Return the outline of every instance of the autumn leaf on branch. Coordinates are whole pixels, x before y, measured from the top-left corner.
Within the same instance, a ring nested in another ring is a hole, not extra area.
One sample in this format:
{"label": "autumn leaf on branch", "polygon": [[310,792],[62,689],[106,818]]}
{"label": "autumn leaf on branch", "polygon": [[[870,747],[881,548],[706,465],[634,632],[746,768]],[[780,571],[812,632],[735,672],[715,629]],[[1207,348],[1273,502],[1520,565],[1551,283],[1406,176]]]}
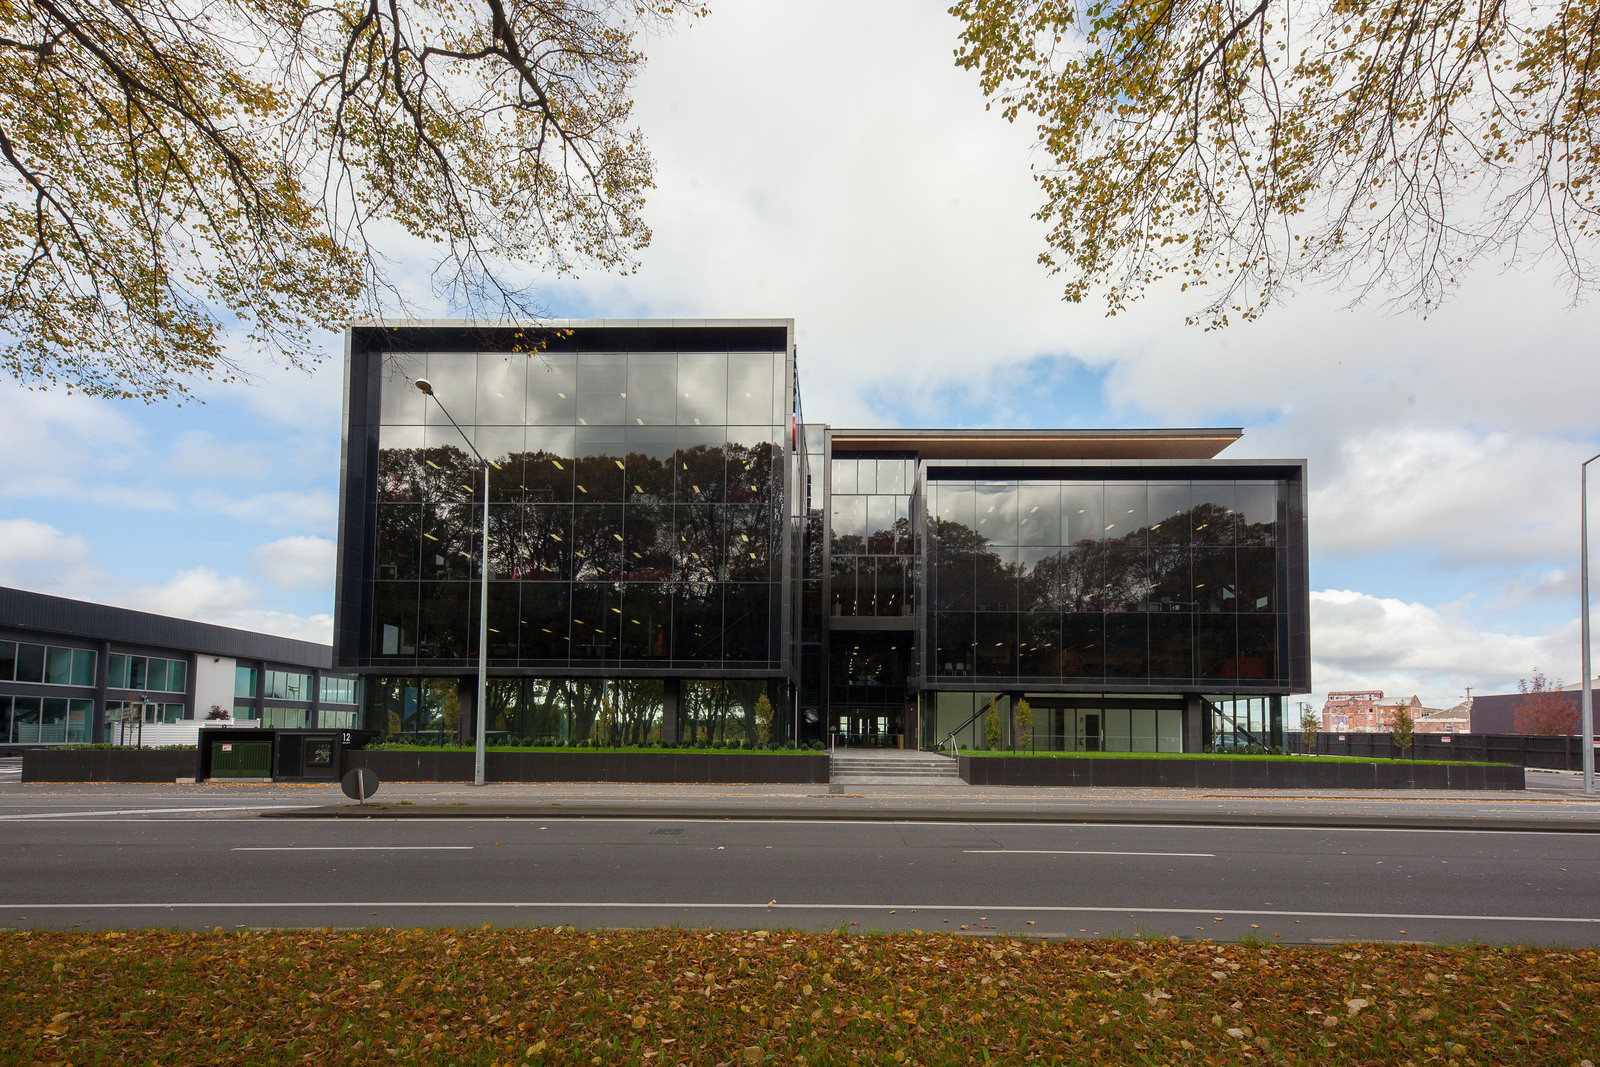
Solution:
{"label": "autumn leaf on branch", "polygon": [[640,132],[631,126],[631,84],[643,61],[639,33],[703,9],[680,0],[468,0],[340,0],[315,6],[290,0],[225,0],[201,5],[160,0],[0,0],[0,159],[13,175],[0,215],[0,369],[27,386],[151,400],[186,393],[197,378],[236,379],[241,368],[222,340],[230,330],[301,368],[317,360],[312,335],[403,307],[400,283],[372,250],[380,228],[402,231],[437,249],[424,274],[459,313],[482,318],[524,317],[538,309],[518,269],[561,272],[583,263],[627,271],[650,237],[640,212],[654,172]]}
{"label": "autumn leaf on branch", "polygon": [[1034,123],[1045,162],[1036,169],[1049,237],[1040,261],[1065,279],[1065,299],[1079,301],[1102,288],[1113,315],[1163,280],[1209,288],[1206,309],[1190,319],[1214,328],[1256,316],[1300,283],[1320,282],[1346,291],[1355,303],[1374,296],[1425,312],[1438,305],[1472,264],[1488,258],[1507,264],[1547,259],[1557,264],[1575,299],[1595,288],[1587,260],[1596,227],[1597,119],[1600,113],[1600,5],[1594,0],[1560,0],[1552,5],[1426,0],[1147,0],[958,0],[950,10],[965,23],[956,57],[1008,120]]}

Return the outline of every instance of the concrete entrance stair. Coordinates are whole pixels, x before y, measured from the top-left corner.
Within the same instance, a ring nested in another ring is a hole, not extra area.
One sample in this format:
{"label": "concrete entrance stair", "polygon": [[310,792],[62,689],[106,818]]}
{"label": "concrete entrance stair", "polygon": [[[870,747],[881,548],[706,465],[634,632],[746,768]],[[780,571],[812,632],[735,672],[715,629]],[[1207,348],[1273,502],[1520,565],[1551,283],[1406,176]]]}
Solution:
{"label": "concrete entrance stair", "polygon": [[830,761],[830,782],[835,784],[878,785],[965,785],[960,778],[956,759],[939,753],[885,749],[834,749]]}

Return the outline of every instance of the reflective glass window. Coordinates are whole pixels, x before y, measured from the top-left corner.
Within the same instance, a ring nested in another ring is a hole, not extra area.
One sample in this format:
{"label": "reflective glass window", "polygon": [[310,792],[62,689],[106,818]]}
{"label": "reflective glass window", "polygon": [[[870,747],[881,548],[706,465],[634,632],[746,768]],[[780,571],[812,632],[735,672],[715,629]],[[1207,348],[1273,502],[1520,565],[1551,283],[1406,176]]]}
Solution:
{"label": "reflective glass window", "polygon": [[109,657],[108,666],[108,676],[107,685],[111,688],[128,688],[128,656],[121,654],[113,654]]}
{"label": "reflective glass window", "polygon": [[534,660],[565,661],[569,658],[570,636],[569,632],[570,586],[565,582],[526,584],[522,588],[519,641],[521,658]]}
{"label": "reflective glass window", "polygon": [[424,499],[425,489],[432,479],[424,476],[428,470],[424,465],[424,429],[419,426],[386,426],[379,429],[378,479],[377,499],[388,501],[411,501]]}
{"label": "reflective glass window", "polygon": [[933,673],[942,677],[971,677],[975,674],[974,615],[969,612],[941,612],[932,616],[934,655]]}
{"label": "reflective glass window", "polygon": [[1025,678],[1054,679],[1060,676],[1060,615],[1053,612],[1027,612],[1018,617],[1019,628],[1018,675]]}
{"label": "reflective glass window", "polygon": [[671,617],[672,599],[669,585],[655,582],[629,582],[622,585],[621,608],[621,657],[630,660],[665,660],[671,655]]}
{"label": "reflective glass window", "polygon": [[252,698],[256,697],[256,668],[236,666],[235,673],[234,693],[235,697]]}
{"label": "reflective glass window", "polygon": [[627,355],[622,353],[584,353],[579,360],[577,369],[578,391],[577,420],[580,426],[621,426],[626,424],[627,397]]}
{"label": "reflective glass window", "polygon": [[725,500],[726,468],[726,451],[725,428],[720,426],[698,428],[680,428],[677,435],[678,439],[675,474],[677,480],[676,497],[680,503],[717,503]]}
{"label": "reflective glass window", "polygon": [[1017,503],[1017,485],[1008,483],[979,483],[976,487],[976,502],[977,533],[995,545],[1018,545]]}
{"label": "reflective glass window", "polygon": [[1237,550],[1238,605],[1237,611],[1253,613],[1275,611],[1277,602],[1276,585],[1276,552],[1273,548],[1242,547]]}
{"label": "reflective glass window", "polygon": [[142,656],[129,656],[128,661],[128,689],[144,689],[148,687],[147,676],[147,658]]}
{"label": "reflective glass window", "polygon": [[1033,548],[1025,547],[1019,550],[1019,608],[1025,611],[1054,611],[1060,608],[1059,586],[1063,554],[1059,548]]}
{"label": "reflective glass window", "polygon": [[615,504],[578,504],[573,508],[574,569],[576,578],[585,581],[614,581],[620,579],[623,566],[623,506]]}
{"label": "reflective glass window", "polygon": [[1119,541],[1126,544],[1144,544],[1146,539],[1147,513],[1147,492],[1145,484],[1106,483],[1104,491],[1105,521],[1104,538],[1109,541]]}
{"label": "reflective glass window", "polygon": [[468,503],[446,502],[421,509],[422,538],[419,544],[422,577],[433,580],[468,579],[476,571],[474,551],[477,546],[473,521],[475,509]]}
{"label": "reflective glass window", "polygon": [[832,500],[833,510],[831,526],[834,553],[858,553],[864,551],[867,525],[868,498],[860,495],[836,496]]}
{"label": "reflective glass window", "polygon": [[708,426],[726,424],[727,418],[728,362],[726,353],[680,353],[677,357],[677,417],[679,425]]}
{"label": "reflective glass window", "polygon": [[0,641],[0,680],[11,680],[15,677],[16,661],[16,643],[11,641]]}
{"label": "reflective glass window", "polygon": [[1019,542],[1023,545],[1050,546],[1061,544],[1061,533],[1060,486],[1056,484],[1038,484],[1024,483],[1019,487],[1018,500]]}
{"label": "reflective glass window", "polygon": [[975,636],[977,674],[982,677],[1015,678],[1017,671],[1017,615],[1009,612],[980,612],[975,617]]}
{"label": "reflective glass window", "polygon": [[381,657],[413,657],[417,651],[419,583],[406,581],[375,583],[373,591],[373,655]]}
{"label": "reflective glass window", "polygon": [[674,458],[676,450],[676,432],[673,428],[634,427],[627,430],[624,467],[626,499],[630,501],[670,503],[674,498]]}
{"label": "reflective glass window", "polygon": [[[521,426],[479,426],[472,430],[473,442],[483,456],[493,464],[490,471],[490,496],[492,501],[510,502],[522,500],[524,479],[525,429]],[[481,500],[482,487],[479,478],[475,476],[472,482],[475,500]]]}
{"label": "reflective glass window", "polygon": [[577,660],[614,660],[618,657],[622,624],[621,601],[618,585],[610,581],[594,582],[584,581],[574,583],[572,589],[572,659]]}
{"label": "reflective glass window", "polygon": [[838,617],[853,617],[858,614],[856,585],[859,557],[854,555],[834,555],[831,561],[830,600],[830,615]]}
{"label": "reflective glass window", "polygon": [[1108,611],[1146,611],[1151,591],[1148,554],[1145,549],[1124,547],[1120,545],[1109,545],[1103,554],[1102,587],[1101,599]]}
{"label": "reflective glass window", "polygon": [[526,383],[527,425],[532,426],[573,426],[577,421],[577,358],[575,354],[544,352],[533,356],[527,370]]}
{"label": "reflective glass window", "polygon": [[857,476],[858,462],[852,459],[834,459],[831,466],[831,493],[835,496],[842,494],[854,494],[858,492],[858,480]]}
{"label": "reflective glass window", "polygon": [[1017,611],[1019,602],[1018,572],[1018,549],[1010,546],[992,547],[977,557],[974,578],[977,606],[980,611]]}
{"label": "reflective glass window", "polygon": [[1091,484],[1067,484],[1062,486],[1061,503],[1063,526],[1062,536],[1064,545],[1075,546],[1096,542],[1104,538],[1106,531],[1104,492],[1103,485]]}
{"label": "reflective glass window", "polygon": [[724,510],[726,534],[726,552],[728,560],[728,577],[733,580],[765,580],[772,577],[770,511],[764,506],[728,505]]}
{"label": "reflective glass window", "polygon": [[522,507],[522,519],[515,562],[515,576],[524,581],[541,582],[570,580],[572,576],[572,506],[567,504],[533,504]]}
{"label": "reflective glass window", "polygon": [[632,426],[653,425],[672,425],[676,424],[677,358],[675,353],[635,352],[628,355],[627,383],[627,424]]}
{"label": "reflective glass window", "polygon": [[67,648],[51,647],[47,649],[45,683],[59,685],[67,685],[71,683],[71,670],[72,650]]}
{"label": "reflective glass window", "polygon": [[855,471],[856,485],[855,492],[862,494],[872,494],[878,492],[877,477],[877,466],[876,461],[869,459],[845,461],[851,463]]}
{"label": "reflective glass window", "polygon": [[625,498],[625,479],[626,432],[623,427],[596,427],[578,428],[576,442],[577,450],[574,500],[579,503],[621,502]]}
{"label": "reflective glass window", "polygon": [[772,433],[769,427],[747,427],[729,426],[727,432],[727,500],[732,503],[747,503],[769,500],[781,484],[782,472],[778,465],[781,459],[778,448],[771,440]]}
{"label": "reflective glass window", "polygon": [[42,683],[45,678],[45,646],[36,644],[18,642],[17,648],[16,681]]}
{"label": "reflective glass window", "polygon": [[1239,544],[1254,546],[1271,546],[1277,543],[1276,531],[1279,491],[1277,484],[1241,482],[1236,485],[1238,521],[1237,535]]}
{"label": "reflective glass window", "polygon": [[904,494],[910,492],[909,477],[910,461],[898,459],[886,459],[876,461],[876,474],[877,480],[875,492],[889,494]]}
{"label": "reflective glass window", "polygon": [[1105,617],[1105,672],[1108,679],[1142,679],[1148,675],[1148,616],[1141,613],[1108,613]]}
{"label": "reflective glass window", "polygon": [[425,396],[423,423],[428,426],[450,428],[452,419],[463,428],[477,423],[476,395],[477,391],[477,359],[472,355],[456,353],[431,353],[428,357],[427,377],[433,388],[433,396]]}
{"label": "reflective glass window", "polygon": [[951,523],[952,527],[947,534],[952,538],[971,537],[975,534],[977,525],[977,496],[975,486],[971,483],[945,482],[937,484],[936,516],[940,523]]}
{"label": "reflective glass window", "polygon": [[180,660],[170,660],[168,664],[167,691],[171,692],[182,693],[187,691],[187,662]]}
{"label": "reflective glass window", "polygon": [[1190,487],[1188,482],[1153,483],[1148,486],[1148,537],[1151,545],[1189,545],[1191,536]]}
{"label": "reflective glass window", "polygon": [[774,658],[769,647],[771,602],[769,586],[763,583],[745,582],[734,582],[724,585],[724,660],[731,664],[768,661]]}
{"label": "reflective glass window", "polygon": [[695,583],[680,588],[675,595],[673,610],[673,658],[686,664],[714,665],[722,660],[722,598],[720,585]]}
{"label": "reflective glass window", "polygon": [[1191,568],[1192,549],[1158,542],[1150,547],[1148,555],[1150,580],[1149,599],[1152,611],[1193,610],[1194,602]]}
{"label": "reflective glass window", "polygon": [[421,547],[421,506],[417,504],[379,503],[376,508],[375,575],[379,580],[415,580],[419,575]]}
{"label": "reflective glass window", "polygon": [[1238,588],[1235,572],[1235,551],[1231,548],[1196,548],[1192,555],[1193,598],[1198,612],[1235,612],[1239,610]]}
{"label": "reflective glass window", "polygon": [[420,354],[406,353],[385,353],[379,364],[382,381],[380,392],[380,422],[385,425],[421,425],[424,421],[425,409],[428,399],[414,384],[416,379],[426,377],[426,358]]}
{"label": "reflective glass window", "polygon": [[477,357],[477,401],[475,422],[480,425],[507,425],[520,427],[525,424],[527,412],[527,385],[530,357],[520,353],[503,354],[482,354]]}
{"label": "reflective glass window", "polygon": [[674,511],[676,541],[674,545],[675,560],[674,571],[681,578],[693,581],[716,581],[724,569],[724,518],[720,507],[707,504],[678,504]]}
{"label": "reflective glass window", "polygon": [[573,501],[576,445],[576,431],[571,428],[529,426],[525,432],[525,452],[522,470],[524,499],[530,502],[564,503]]}
{"label": "reflective glass window", "polygon": [[1149,619],[1150,673],[1152,679],[1185,680],[1194,678],[1192,617],[1188,612],[1176,613],[1155,614]]}
{"label": "reflective glass window", "polygon": [[775,356],[770,353],[749,353],[735,352],[728,355],[728,423],[773,425],[778,419],[773,405],[774,373]]}
{"label": "reflective glass window", "polygon": [[1230,614],[1201,614],[1196,616],[1196,633],[1195,652],[1197,673],[1201,678],[1231,681],[1237,678],[1238,654],[1236,622],[1238,616]]}
{"label": "reflective glass window", "polygon": [[901,502],[893,496],[876,495],[864,498],[867,504],[865,530],[867,552],[879,555],[895,554],[896,548],[895,525],[898,512],[897,505]]}
{"label": "reflective glass window", "polygon": [[1238,676],[1241,681],[1276,681],[1279,677],[1277,650],[1277,629],[1275,615],[1244,615],[1238,617]]}
{"label": "reflective glass window", "polygon": [[467,658],[469,643],[468,636],[471,619],[472,598],[475,587],[471,582],[438,581],[421,583],[421,594],[418,613],[417,654],[419,659],[440,660],[458,660]]}
{"label": "reflective glass window", "polygon": [[93,650],[73,649],[72,654],[71,679],[70,684],[77,686],[92,686],[97,683],[95,679],[98,654]]}
{"label": "reflective glass window", "polygon": [[[487,649],[487,656],[492,660],[514,660],[519,655],[520,582],[490,580],[489,585]],[[470,620],[472,637],[476,638],[479,619],[475,612]],[[480,592],[474,589],[473,605],[475,611]],[[476,654],[477,648],[474,641],[471,651]]]}
{"label": "reflective glass window", "polygon": [[1193,519],[1192,538],[1196,545],[1231,545],[1235,544],[1236,504],[1234,485],[1230,482],[1215,482],[1195,481],[1192,489],[1194,505],[1192,512]]}

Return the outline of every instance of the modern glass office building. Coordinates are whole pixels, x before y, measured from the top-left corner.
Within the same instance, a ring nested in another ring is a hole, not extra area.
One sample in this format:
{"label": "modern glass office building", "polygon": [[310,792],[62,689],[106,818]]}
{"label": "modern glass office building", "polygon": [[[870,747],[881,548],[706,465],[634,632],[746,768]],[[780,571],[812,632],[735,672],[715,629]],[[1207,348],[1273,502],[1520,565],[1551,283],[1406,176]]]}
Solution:
{"label": "modern glass office building", "polygon": [[[494,325],[405,321],[350,330],[334,666],[366,678],[363,725],[384,734],[436,739],[469,734],[477,666],[483,476],[473,448],[488,461],[488,731],[492,740],[750,741],[763,695],[778,737],[932,748],[951,736],[972,745],[991,700],[1009,725],[1020,700],[1034,709],[1031,746],[1056,749],[1175,750],[1280,740],[1283,697],[1310,688],[1303,462],[1216,459],[1239,431],[853,431],[803,423],[790,320],[611,321]],[[437,402],[414,386],[429,379]]]}

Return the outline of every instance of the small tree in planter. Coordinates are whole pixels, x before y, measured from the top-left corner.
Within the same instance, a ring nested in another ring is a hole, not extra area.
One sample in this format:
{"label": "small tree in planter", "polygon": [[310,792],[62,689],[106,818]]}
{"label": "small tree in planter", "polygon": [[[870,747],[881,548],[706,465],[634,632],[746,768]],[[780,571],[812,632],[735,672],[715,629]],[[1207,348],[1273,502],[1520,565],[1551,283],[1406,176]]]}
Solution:
{"label": "small tree in planter", "polygon": [[217,704],[213,704],[210,709],[206,717],[206,721],[211,721],[228,720],[232,718],[230,711]]}
{"label": "small tree in planter", "polygon": [[765,747],[770,744],[774,711],[773,707],[766,693],[764,692],[759,695],[753,710],[754,729],[758,746]]}
{"label": "small tree in planter", "polygon": [[992,697],[986,707],[984,728],[986,748],[991,751],[1000,750],[1002,738],[1002,730],[996,700]]}
{"label": "small tree in planter", "polygon": [[1401,703],[1391,728],[1391,736],[1394,746],[1398,750],[1411,751],[1414,739],[1414,720],[1409,713],[1409,709],[1407,705]]}
{"label": "small tree in planter", "polygon": [[1315,748],[1320,728],[1320,720],[1312,711],[1309,705],[1302,704],[1302,713],[1299,725],[1302,744],[1306,752],[1310,752]]}
{"label": "small tree in planter", "polygon": [[1031,706],[1026,699],[1020,699],[1016,705],[1014,711],[1014,719],[1016,735],[1013,739],[1013,750],[1017,749],[1019,745],[1031,751],[1033,746],[1033,716]]}

